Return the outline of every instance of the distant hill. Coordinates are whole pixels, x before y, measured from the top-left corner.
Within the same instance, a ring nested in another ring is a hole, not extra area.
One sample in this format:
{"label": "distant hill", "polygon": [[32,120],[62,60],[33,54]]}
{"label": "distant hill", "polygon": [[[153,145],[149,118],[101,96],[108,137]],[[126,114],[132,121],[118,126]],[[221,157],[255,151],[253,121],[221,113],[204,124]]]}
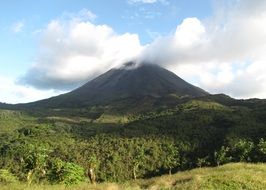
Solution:
{"label": "distant hill", "polygon": [[164,97],[170,95],[193,97],[201,97],[209,94],[209,93],[188,83],[173,73],[157,65],[151,64],[142,64],[138,65],[133,62],[125,63],[122,67],[112,69],[92,80],[80,87],[68,93],[47,99],[27,104],[21,104],[21,106],[32,107],[32,106],[53,108],[60,107],[74,107],[96,105],[105,105],[111,102],[128,98],[135,99],[141,99],[145,97],[158,98]]}
{"label": "distant hill", "polygon": [[13,107],[13,105],[12,104],[2,103],[0,101],[0,108],[3,109],[12,109]]}

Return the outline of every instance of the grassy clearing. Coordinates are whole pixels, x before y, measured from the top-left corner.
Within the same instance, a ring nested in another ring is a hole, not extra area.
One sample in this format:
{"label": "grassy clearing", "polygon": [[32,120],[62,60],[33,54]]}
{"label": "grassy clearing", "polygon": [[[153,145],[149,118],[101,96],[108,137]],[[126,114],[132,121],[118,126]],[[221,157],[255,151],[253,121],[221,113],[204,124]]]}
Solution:
{"label": "grassy clearing", "polygon": [[113,115],[103,114],[96,120],[96,123],[127,123],[128,121],[127,117],[117,115]]}
{"label": "grassy clearing", "polygon": [[238,163],[236,164],[229,164],[222,166],[214,168],[202,168],[196,169],[189,171],[184,172],[180,172],[171,176],[168,175],[150,179],[148,180],[143,180],[138,182],[142,189],[150,189],[155,190],[159,189],[194,190],[202,189],[207,190],[238,190],[242,189],[251,190],[261,190],[266,189],[266,164],[250,164]]}
{"label": "grassy clearing", "polygon": [[237,163],[233,164],[227,164],[223,166],[212,168],[200,168],[189,171],[179,172],[173,175],[166,175],[159,177],[128,182],[123,184],[108,183],[104,183],[95,185],[87,184],[82,184],[75,186],[71,186],[67,187],[62,185],[33,185],[29,186],[24,184],[17,184],[1,186],[0,187],[1,190],[20,190],[24,189],[31,190],[140,190],[144,189],[151,190],[165,190],[169,189],[178,190],[243,190],[262,190],[266,189],[266,164],[256,164]]}
{"label": "grassy clearing", "polygon": [[34,123],[36,123],[36,119],[27,115],[22,112],[18,111],[2,110],[0,108],[0,134],[2,133],[6,133],[14,130],[26,125],[30,125]]}
{"label": "grassy clearing", "polygon": [[24,184],[16,184],[0,186],[0,189],[3,190],[141,190],[140,187],[132,184],[124,184],[106,183],[94,185],[88,184],[82,184],[73,186],[55,185],[29,185],[31,186]]}
{"label": "grassy clearing", "polygon": [[231,110],[227,107],[223,105],[216,102],[212,102],[196,100],[193,100],[189,101],[182,105],[183,107],[183,109],[188,110],[199,109],[216,110],[225,110],[229,111]]}

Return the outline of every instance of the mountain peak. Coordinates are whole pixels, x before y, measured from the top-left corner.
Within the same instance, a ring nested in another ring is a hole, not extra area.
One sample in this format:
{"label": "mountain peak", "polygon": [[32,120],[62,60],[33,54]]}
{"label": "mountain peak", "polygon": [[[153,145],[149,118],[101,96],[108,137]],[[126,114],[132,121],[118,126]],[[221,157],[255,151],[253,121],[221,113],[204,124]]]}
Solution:
{"label": "mountain peak", "polygon": [[[155,98],[165,97],[171,94],[174,94],[178,96],[185,96],[196,97],[208,95],[209,94],[205,91],[188,83],[173,73],[155,64],[143,63],[137,63],[132,61],[126,63],[120,67],[112,69],[90,81],[78,88],[66,94],[44,100],[49,107],[68,107],[72,105],[92,105],[107,104],[114,101],[130,98],[152,97]],[[43,101],[39,101],[40,104]]]}
{"label": "mountain peak", "polygon": [[121,67],[136,67],[137,65],[137,63],[133,61],[129,61],[131,62],[128,62],[122,65],[124,66]]}
{"label": "mountain peak", "polygon": [[208,94],[207,92],[188,83],[173,73],[157,65],[144,63],[128,62],[118,69],[112,69],[96,78],[90,81],[81,87],[69,93],[73,97],[81,97],[87,101],[95,101],[99,102],[104,101],[109,101],[132,97],[148,96],[159,97],[171,94],[175,94],[179,96],[203,96]]}
{"label": "mountain peak", "polygon": [[141,62],[141,63],[133,61],[130,61],[123,64],[123,65],[118,68],[118,69],[125,70],[129,70],[136,69],[140,67],[151,66],[157,66],[154,64],[147,63]]}

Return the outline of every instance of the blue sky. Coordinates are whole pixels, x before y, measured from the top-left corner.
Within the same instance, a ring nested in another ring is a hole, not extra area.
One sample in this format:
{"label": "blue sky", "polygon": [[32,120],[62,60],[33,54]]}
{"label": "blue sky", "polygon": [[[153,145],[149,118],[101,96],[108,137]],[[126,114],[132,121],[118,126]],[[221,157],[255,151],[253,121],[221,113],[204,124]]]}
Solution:
{"label": "blue sky", "polygon": [[[87,81],[110,68],[116,66],[129,59],[146,60],[159,64],[171,70],[186,80],[213,93],[226,93],[237,98],[244,98],[255,97],[266,98],[266,87],[260,84],[266,81],[263,72],[265,68],[263,63],[265,59],[264,53],[265,41],[260,39],[265,37],[265,8],[265,3],[259,0],[252,1],[244,0],[224,0],[220,1],[210,0],[99,0],[50,0],[42,1],[26,0],[22,1],[10,0],[0,3],[0,102],[27,102],[49,97],[68,91]],[[249,88],[244,88],[243,82]]]}
{"label": "blue sky", "polygon": [[[197,1],[193,0],[166,1],[169,3],[131,3],[126,0],[99,0],[95,1],[91,0],[50,0],[44,1],[26,0],[22,1],[12,0],[1,2],[0,11],[0,26],[1,30],[0,41],[1,41],[0,48],[1,55],[0,60],[1,65],[3,64],[6,66],[0,68],[0,74],[8,74],[14,76],[25,71],[32,61],[36,53],[36,44],[39,38],[33,33],[43,28],[52,20],[67,14],[75,13],[83,9],[88,9],[98,17],[93,21],[97,24],[106,24],[112,27],[117,33],[124,33],[129,32],[138,34],[142,44],[150,43],[157,34],[166,35],[175,30],[177,24],[179,24],[184,18],[194,16],[199,18],[203,18],[211,15],[211,2],[206,0]],[[17,24],[22,22],[23,26],[20,32],[12,32],[12,27]]]}

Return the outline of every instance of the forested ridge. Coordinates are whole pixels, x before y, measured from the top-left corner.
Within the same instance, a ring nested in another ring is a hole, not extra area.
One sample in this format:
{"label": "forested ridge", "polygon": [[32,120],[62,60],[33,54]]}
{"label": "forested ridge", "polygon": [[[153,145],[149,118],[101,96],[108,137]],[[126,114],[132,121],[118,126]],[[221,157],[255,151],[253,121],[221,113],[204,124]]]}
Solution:
{"label": "forested ridge", "polygon": [[0,111],[0,183],[10,183],[18,181],[34,184],[34,183],[55,184],[60,183],[68,185],[86,181],[91,183],[108,182],[122,182],[133,179],[148,178],[204,166],[216,166],[231,162],[266,162],[266,125],[265,121],[266,105],[264,100],[235,100],[222,95],[201,98],[177,98],[163,105],[155,101],[144,104],[135,107],[130,108],[124,101],[115,103],[116,107],[96,106],[88,108],[41,110],[27,110],[18,108],[11,110],[4,109]]}

